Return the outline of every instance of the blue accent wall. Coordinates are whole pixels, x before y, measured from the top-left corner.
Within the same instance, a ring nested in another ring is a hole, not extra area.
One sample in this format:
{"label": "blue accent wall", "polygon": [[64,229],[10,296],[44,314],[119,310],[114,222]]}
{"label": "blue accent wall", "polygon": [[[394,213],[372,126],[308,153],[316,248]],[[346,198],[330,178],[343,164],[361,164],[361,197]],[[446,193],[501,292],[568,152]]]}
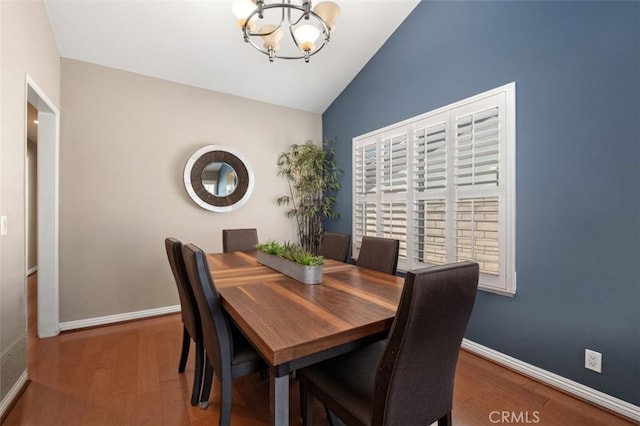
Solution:
{"label": "blue accent wall", "polygon": [[[517,127],[517,189],[516,242],[517,294],[513,298],[480,292],[466,336],[473,341],[639,406],[640,401],[640,2],[439,2],[422,1],[323,115],[323,137],[338,137],[337,158],[345,172],[337,205],[341,218],[327,224],[327,229],[351,233],[351,138],[511,82],[516,81]],[[602,375],[583,368],[585,347],[603,353]]]}

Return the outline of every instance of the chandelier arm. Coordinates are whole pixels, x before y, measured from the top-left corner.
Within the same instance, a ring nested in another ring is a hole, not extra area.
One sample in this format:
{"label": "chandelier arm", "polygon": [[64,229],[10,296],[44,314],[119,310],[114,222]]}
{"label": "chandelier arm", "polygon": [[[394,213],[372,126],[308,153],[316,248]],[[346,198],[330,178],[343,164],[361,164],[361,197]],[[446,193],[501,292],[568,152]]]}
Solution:
{"label": "chandelier arm", "polygon": [[[283,14],[283,22],[284,20],[284,19],[285,9],[287,14],[287,19],[290,27],[292,25],[291,18],[291,8],[283,8],[282,12]],[[291,4],[291,0],[286,0],[286,4],[292,5]]]}
{"label": "chandelier arm", "polygon": [[304,16],[306,20],[309,20],[309,14],[311,11],[311,0],[303,0],[303,4],[302,5],[304,9]]}
{"label": "chandelier arm", "polygon": [[264,1],[262,0],[256,0],[256,11],[260,19],[263,19],[264,16],[263,15]]}
{"label": "chandelier arm", "polygon": [[305,52],[300,46],[297,39],[294,34],[293,30],[293,26],[290,25],[289,28],[289,32],[293,41],[294,41],[295,45],[303,54],[303,56],[301,57],[305,58],[306,61],[308,61],[308,56]]}
{"label": "chandelier arm", "polygon": [[296,21],[292,23],[290,21],[290,26],[294,26],[300,23],[305,16],[304,14],[301,14],[299,18]]}
{"label": "chandelier arm", "polygon": [[277,28],[281,28],[282,25],[285,20],[285,12],[287,16],[287,19],[290,23],[291,17],[290,18],[291,12],[292,11],[288,8],[282,8],[281,14],[281,18],[280,23]]}
{"label": "chandelier arm", "polygon": [[[306,59],[304,54],[297,56],[287,56],[275,54],[274,53],[273,58],[290,60],[299,59]],[[255,49],[267,56],[270,56],[270,53],[254,43],[251,39],[247,42],[252,45]],[[309,57],[314,55],[320,51],[324,47],[326,43],[322,43],[318,48],[308,54]]]}

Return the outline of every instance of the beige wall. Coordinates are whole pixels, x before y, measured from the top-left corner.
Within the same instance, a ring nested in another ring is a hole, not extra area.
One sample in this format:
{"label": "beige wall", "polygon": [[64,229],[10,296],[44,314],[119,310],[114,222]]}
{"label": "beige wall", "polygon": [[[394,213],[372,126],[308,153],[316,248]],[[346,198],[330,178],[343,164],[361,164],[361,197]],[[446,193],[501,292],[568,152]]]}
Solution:
{"label": "beige wall", "polygon": [[[260,239],[294,240],[294,225],[274,201],[286,191],[285,182],[277,176],[276,157],[290,145],[308,140],[321,141],[321,116],[76,61],[64,59],[62,63],[61,95],[60,196],[60,321],[66,322],[177,305],[179,301],[164,249],[164,237],[171,236],[199,245],[207,251],[221,251],[221,229],[237,227],[257,227]],[[183,169],[193,151],[210,144],[228,145],[242,153],[253,168],[255,183],[253,195],[239,210],[229,213],[213,213],[198,207],[189,197],[183,185]]]}
{"label": "beige wall", "polygon": [[25,95],[26,79],[28,73],[54,104],[59,105],[60,61],[44,6],[41,1],[12,1],[2,0],[0,4],[0,141],[0,213],[8,217],[8,234],[0,238],[0,351],[2,358],[0,369],[0,396],[3,400],[8,390],[15,384],[17,379],[26,369],[25,278],[26,265],[25,246],[25,165],[26,145],[25,124],[27,104]]}

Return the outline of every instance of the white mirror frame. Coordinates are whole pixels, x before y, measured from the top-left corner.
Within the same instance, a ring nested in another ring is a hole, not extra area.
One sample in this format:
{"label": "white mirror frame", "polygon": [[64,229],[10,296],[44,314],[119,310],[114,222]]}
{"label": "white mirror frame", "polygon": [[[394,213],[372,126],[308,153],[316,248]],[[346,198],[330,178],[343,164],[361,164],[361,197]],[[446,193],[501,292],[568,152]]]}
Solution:
{"label": "white mirror frame", "polygon": [[[236,150],[230,147],[221,145],[209,145],[199,149],[193,153],[187,162],[184,171],[184,182],[186,190],[192,200],[201,207],[207,210],[215,212],[228,212],[236,210],[242,206],[250,197],[252,193],[254,185],[254,176],[250,165],[244,156]],[[194,166],[204,157],[210,157],[217,156],[222,158],[215,160],[229,163],[236,171],[238,178],[238,183],[236,189],[232,193],[225,197],[217,197],[199,188],[197,189],[193,186],[194,179],[201,179],[201,176],[192,176],[194,170]],[[236,191],[244,191],[239,199]],[[244,176],[248,181],[245,185],[241,180]],[[242,167],[246,170],[238,170],[238,166]],[[210,201],[215,199],[215,203]],[[199,195],[199,191],[203,196]]]}

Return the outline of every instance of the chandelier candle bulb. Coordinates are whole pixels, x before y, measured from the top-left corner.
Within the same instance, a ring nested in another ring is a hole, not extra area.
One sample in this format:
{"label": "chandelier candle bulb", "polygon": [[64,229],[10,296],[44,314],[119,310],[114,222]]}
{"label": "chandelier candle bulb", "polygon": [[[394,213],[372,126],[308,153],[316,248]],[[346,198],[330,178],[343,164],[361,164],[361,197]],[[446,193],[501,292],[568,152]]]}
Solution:
{"label": "chandelier candle bulb", "polygon": [[[236,0],[232,5],[232,11],[237,18],[238,26],[241,28],[243,28],[248,17],[253,14],[256,9],[256,4],[250,0]],[[251,20],[254,21],[255,17]]]}
{"label": "chandelier candle bulb", "polygon": [[336,26],[336,22],[341,12],[341,10],[337,4],[333,2],[329,1],[325,1],[317,4],[313,10],[326,24],[330,31],[334,30]]}
{"label": "chandelier candle bulb", "polygon": [[320,32],[315,26],[311,25],[302,25],[295,30],[294,34],[299,43],[302,50],[305,51],[310,51],[315,50],[315,42],[319,36]]}
{"label": "chandelier candle bulb", "polygon": [[259,31],[264,42],[264,48],[268,50],[271,49],[277,51],[280,47],[279,42],[283,35],[282,30],[275,25],[271,24],[268,24],[261,27]]}

